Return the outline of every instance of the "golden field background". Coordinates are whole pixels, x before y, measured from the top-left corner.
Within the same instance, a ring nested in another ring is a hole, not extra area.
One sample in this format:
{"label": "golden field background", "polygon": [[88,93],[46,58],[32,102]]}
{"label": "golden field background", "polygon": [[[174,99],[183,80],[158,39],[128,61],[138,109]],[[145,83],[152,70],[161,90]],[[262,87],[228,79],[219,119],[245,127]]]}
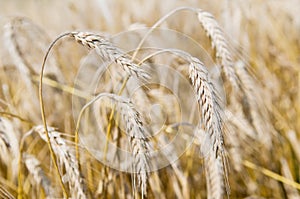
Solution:
{"label": "golden field background", "polygon": [[[249,97],[256,106],[253,111],[259,115],[252,114],[252,107],[244,104],[242,99],[235,101],[231,99],[230,92],[226,93],[226,104],[224,122],[228,131],[225,135],[225,146],[228,153],[228,177],[230,188],[230,195],[223,194],[225,198],[299,198],[300,182],[300,57],[300,2],[296,0],[278,1],[274,0],[198,1],[194,0],[186,1],[167,0],[163,1],[148,1],[94,0],[80,1],[16,0],[10,1],[0,0],[0,34],[1,38],[0,57],[0,139],[0,197],[5,198],[47,198],[63,196],[58,177],[50,157],[48,146],[36,133],[25,137],[25,133],[36,126],[42,124],[38,95],[39,74],[44,56],[50,43],[61,33],[78,30],[100,32],[111,36],[138,27],[150,27],[163,16],[172,10],[181,6],[199,8],[212,14],[227,36],[236,64],[242,63],[252,78],[249,88],[254,95]],[[45,81],[44,99],[48,125],[58,129],[70,143],[70,148],[74,147],[74,134],[76,122],[72,112],[72,95],[78,95],[72,89],[81,63],[87,52],[84,48],[67,39],[59,42],[50,56],[45,76],[52,81]],[[148,191],[147,198],[206,198],[208,194],[203,161],[199,154],[199,144],[195,141],[194,145],[190,148],[173,164],[160,170],[150,173],[148,181]],[[82,147],[81,171],[87,191],[87,198],[133,198],[132,187],[132,175],[105,166]],[[194,13],[186,11],[177,13],[166,20],[160,27],[174,30],[187,35],[199,43],[212,59],[216,60],[215,53],[210,40],[203,30]],[[15,55],[11,49],[13,43],[7,41],[7,25],[16,17],[25,17],[27,25],[15,30],[19,54]],[[38,181],[26,163],[28,157],[22,154],[30,154],[40,162],[33,169],[43,176]],[[112,87],[120,83],[104,79],[103,91],[117,93]],[[181,62],[165,56],[161,63],[181,64]],[[31,67],[27,74],[21,71],[17,64],[23,64]],[[102,122],[108,124],[109,110],[102,112]],[[165,93],[156,99],[163,104],[167,95]],[[224,79],[224,90],[229,92]],[[117,124],[113,131],[119,132]],[[191,51],[196,56],[203,54]],[[182,99],[188,103],[189,97]],[[166,110],[174,106],[170,103]],[[137,193],[134,197],[141,198]],[[61,168],[63,173],[67,168]],[[71,190],[67,190],[71,197]],[[85,126],[91,125],[88,121]]]}

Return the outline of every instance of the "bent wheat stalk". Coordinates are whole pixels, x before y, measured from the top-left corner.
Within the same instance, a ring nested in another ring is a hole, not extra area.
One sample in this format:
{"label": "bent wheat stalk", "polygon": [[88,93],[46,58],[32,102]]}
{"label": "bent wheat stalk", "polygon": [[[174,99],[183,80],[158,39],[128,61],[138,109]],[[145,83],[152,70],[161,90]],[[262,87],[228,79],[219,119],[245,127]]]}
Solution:
{"label": "bent wheat stalk", "polygon": [[183,11],[190,11],[196,13],[199,21],[203,28],[207,34],[207,36],[211,38],[212,47],[216,49],[216,57],[221,60],[221,64],[222,70],[228,80],[234,89],[238,89],[239,83],[234,70],[233,64],[233,60],[227,40],[225,34],[222,30],[217,22],[214,18],[212,14],[203,10],[190,7],[180,7],[171,11],[157,21],[144,36],[138,45],[132,57],[135,58],[138,52],[146,40],[146,39],[153,31],[156,28],[160,25],[170,17],[178,12]]}
{"label": "bent wheat stalk", "polygon": [[73,38],[82,44],[91,48],[95,48],[98,54],[105,59],[113,60],[118,64],[122,66],[125,71],[131,75],[134,75],[141,78],[149,78],[149,75],[141,69],[123,54],[122,55],[121,51],[99,35],[84,32],[68,32],[62,34],[55,39],[50,45],[44,57],[42,65],[40,74],[39,93],[40,106],[42,119],[48,146],[50,151],[51,157],[54,164],[56,170],[59,176],[61,186],[65,197],[67,197],[67,193],[65,189],[62,181],[62,177],[60,175],[58,166],[56,160],[56,156],[51,145],[49,134],[47,127],[47,123],[45,114],[43,96],[43,78],[45,69],[45,65],[50,52],[50,51],[57,42],[64,37],[68,36]]}

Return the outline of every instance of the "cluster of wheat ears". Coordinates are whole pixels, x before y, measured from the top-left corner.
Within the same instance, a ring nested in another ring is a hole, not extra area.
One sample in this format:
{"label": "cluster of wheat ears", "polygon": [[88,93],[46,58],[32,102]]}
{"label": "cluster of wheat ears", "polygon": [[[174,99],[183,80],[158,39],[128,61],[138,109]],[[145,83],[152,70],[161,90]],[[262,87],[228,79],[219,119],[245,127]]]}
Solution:
{"label": "cluster of wheat ears", "polygon": [[[130,52],[109,34],[86,31],[72,31],[61,34],[51,42],[46,33],[30,19],[22,17],[12,17],[6,20],[2,33],[3,40],[1,53],[11,61],[0,61],[1,78],[0,101],[0,198],[177,198],[245,198],[276,197],[299,198],[299,171],[300,151],[296,133],[290,124],[278,122],[278,118],[285,119],[280,112],[269,107],[269,94],[254,75],[255,69],[233,48],[218,22],[211,13],[198,8],[186,7],[178,7],[162,17],[152,26],[129,34],[136,35],[132,45],[136,45]],[[164,47],[150,50],[142,47],[147,43],[155,42],[156,37],[150,35],[162,36],[156,32],[170,18],[181,12],[192,13],[194,26],[200,27],[210,45],[203,44],[210,55],[214,66],[207,66],[200,52]],[[167,91],[163,85],[150,85],[149,82],[165,71],[152,65],[159,62],[178,72],[185,79],[167,72],[160,81],[172,86],[172,92]],[[97,88],[89,88],[81,80],[96,78]],[[148,113],[152,111],[150,105],[158,102],[162,108],[152,114],[150,120]],[[186,79],[194,92],[187,92],[188,88],[181,86]],[[95,66],[96,75],[86,69],[91,65]],[[184,103],[178,104],[173,95],[179,96]],[[130,153],[129,157],[125,157],[118,147]],[[131,94],[133,85],[140,85],[135,93]],[[86,68],[78,76],[80,63]],[[154,155],[154,151],[160,151],[161,155],[160,159]],[[177,137],[178,143],[169,142]],[[74,84],[76,74],[79,80]],[[157,128],[155,121],[162,125]],[[191,145],[183,146],[190,141]],[[165,144],[170,148],[164,149]]]}

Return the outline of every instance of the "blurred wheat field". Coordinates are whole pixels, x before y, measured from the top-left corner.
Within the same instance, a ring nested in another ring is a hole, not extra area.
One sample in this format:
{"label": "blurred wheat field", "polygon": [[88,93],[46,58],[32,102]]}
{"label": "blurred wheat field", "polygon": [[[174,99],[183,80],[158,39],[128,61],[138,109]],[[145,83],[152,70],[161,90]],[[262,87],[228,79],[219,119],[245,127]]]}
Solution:
{"label": "blurred wheat field", "polygon": [[300,20],[298,12],[300,5],[298,0],[277,1],[271,0],[263,1],[255,0],[217,1],[195,0],[137,1],[105,0],[69,1],[0,0],[0,83],[0,198],[300,198],[300,91]]}

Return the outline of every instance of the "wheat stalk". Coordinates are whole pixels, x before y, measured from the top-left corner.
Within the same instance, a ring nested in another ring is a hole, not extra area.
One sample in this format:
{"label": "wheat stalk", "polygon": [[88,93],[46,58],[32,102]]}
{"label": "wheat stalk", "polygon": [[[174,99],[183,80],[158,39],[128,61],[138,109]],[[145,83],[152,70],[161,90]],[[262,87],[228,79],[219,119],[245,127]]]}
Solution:
{"label": "wheat stalk", "polygon": [[181,55],[190,62],[189,69],[189,75],[197,95],[197,99],[200,106],[203,125],[204,133],[198,132],[197,135],[200,141],[202,154],[205,154],[205,166],[207,173],[207,180],[208,194],[209,198],[222,198],[226,190],[227,194],[229,194],[229,187],[227,175],[226,158],[224,148],[224,141],[222,127],[223,129],[223,122],[221,117],[222,111],[219,105],[219,99],[211,82],[206,68],[201,61],[185,52],[174,49],[163,49],[149,55],[140,62],[143,62],[152,57],[161,53],[170,52]]}

